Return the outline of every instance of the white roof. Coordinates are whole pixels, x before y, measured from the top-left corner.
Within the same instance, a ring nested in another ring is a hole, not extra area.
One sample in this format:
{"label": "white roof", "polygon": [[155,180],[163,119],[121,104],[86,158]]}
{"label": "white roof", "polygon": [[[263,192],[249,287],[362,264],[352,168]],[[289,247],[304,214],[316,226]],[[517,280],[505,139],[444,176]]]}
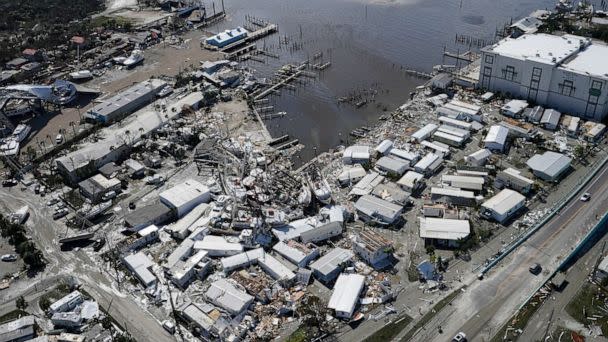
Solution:
{"label": "white roof", "polygon": [[416,165],[415,163],[415,168],[425,170],[429,167],[436,161],[441,158],[439,155],[433,153],[429,153],[423,157]]}
{"label": "white roof", "polygon": [[360,160],[365,160],[370,158],[369,146],[361,145],[354,145],[346,148],[343,153],[343,158],[347,159]]}
{"label": "white roof", "polygon": [[262,257],[258,258],[258,263],[273,279],[278,280],[293,280],[296,276],[290,269],[270,254],[264,253]]}
{"label": "white roof", "polygon": [[370,172],[354,186],[349,195],[363,195],[371,193],[374,187],[381,183],[385,177],[376,172]]}
{"label": "white roof", "polygon": [[400,149],[394,148],[390,150],[390,155],[396,157],[406,160],[411,161],[419,160],[420,156],[418,152],[413,152],[407,151]]}
{"label": "white roof", "polygon": [[403,207],[371,195],[365,195],[360,197],[355,204],[355,208],[363,213],[368,216],[372,217],[376,217],[394,219],[401,213]]}
{"label": "white roof", "polygon": [[504,215],[514,208],[519,206],[523,202],[527,199],[522,195],[514,190],[508,189],[503,189],[503,190],[482,204],[483,207],[491,210],[500,215]]}
{"label": "white roof", "polygon": [[326,275],[339,268],[341,264],[352,259],[354,255],[352,251],[336,247],[323,256],[319,259],[310,265],[310,269],[317,270],[320,274]]}
{"label": "white roof", "polygon": [[82,297],[82,295],[79,291],[75,290],[56,301],[49,306],[49,309],[54,312],[58,310],[64,305],[71,302],[73,300],[77,298]]}
{"label": "white roof", "polygon": [[438,119],[439,121],[448,125],[457,127],[461,127],[465,129],[470,130],[472,129],[472,124],[464,121],[458,120],[445,116],[440,116]]}
{"label": "white roof", "polygon": [[190,240],[191,239],[186,239],[180,243],[166,259],[164,267],[170,269],[182,259],[190,255],[193,247],[194,241]]}
{"label": "white roof", "polygon": [[433,133],[438,127],[438,125],[430,123],[429,123],[414,133],[413,133],[411,137],[417,140],[421,140],[425,139]]}
{"label": "white roof", "polygon": [[392,141],[387,139],[388,140],[383,140],[374,150],[381,154],[385,154],[393,147],[393,143]]}
{"label": "white roof", "polygon": [[506,128],[502,126],[498,125],[494,125],[492,126],[491,126],[484,140],[485,143],[498,143],[496,144],[504,145],[507,139],[508,133],[510,131]]}
{"label": "white roof", "polygon": [[451,186],[459,188],[466,189],[481,190],[486,180],[482,177],[477,177],[454,175],[443,175],[441,179],[443,183],[449,183]]}
{"label": "white roof", "polygon": [[468,191],[448,188],[435,187],[431,187],[431,194],[433,195],[444,196],[457,197],[470,199],[474,199],[475,197],[474,193],[472,191]]}
{"label": "white roof", "polygon": [[247,34],[248,32],[247,30],[241,27],[237,27],[237,28],[229,30],[226,30],[206,39],[207,43],[214,40],[218,42],[219,43],[223,43],[227,41],[229,41],[235,37],[241,36]]}
{"label": "white roof", "polygon": [[560,112],[553,109],[546,109],[544,112],[542,117],[540,121],[541,124],[545,124],[547,123],[552,125],[557,126],[561,117],[561,113]]}
{"label": "white roof", "polygon": [[422,238],[456,240],[464,238],[470,234],[470,225],[468,220],[462,220],[448,219],[425,217],[419,217],[420,229],[420,237]]}
{"label": "white roof", "polygon": [[332,294],[328,304],[328,308],[341,312],[347,312],[352,314],[357,303],[358,303],[359,295],[364,287],[365,279],[364,275],[354,274],[340,274],[334,286]]}
{"label": "white roof", "polygon": [[201,217],[209,207],[209,204],[201,203],[193,209],[187,214],[176,222],[169,226],[170,232],[181,235],[184,232],[190,229]]}
{"label": "white roof", "polygon": [[400,158],[389,157],[383,156],[376,163],[376,167],[383,169],[387,171],[396,173],[400,175],[406,171],[409,166],[409,161],[404,160]]}
{"label": "white roof", "polygon": [[569,35],[559,36],[541,33],[542,34],[525,34],[517,38],[506,38],[493,45],[490,50],[498,54],[522,60],[531,60],[554,65],[561,62],[578,51],[579,47],[588,44],[588,39],[579,36]]}
{"label": "white roof", "polygon": [[487,149],[481,149],[475,152],[474,152],[467,156],[467,158],[469,158],[477,160],[485,160],[491,156],[493,154]]}
{"label": "white roof", "polygon": [[338,180],[342,182],[347,182],[353,179],[361,178],[365,176],[368,172],[359,164],[355,164],[357,165],[350,166],[346,166],[344,167],[342,172],[338,175]]}
{"label": "white roof", "polygon": [[479,115],[481,108],[477,106],[465,103],[460,101],[453,100],[443,105],[440,109],[444,110],[444,113],[452,113],[458,115],[456,116],[464,115],[469,117]]}
{"label": "white roof", "polygon": [[608,46],[601,44],[592,44],[577,54],[575,58],[561,65],[562,68],[582,73],[600,76],[605,79],[608,78],[608,63],[606,63],[606,56],[608,56]]}
{"label": "white roof", "polygon": [[444,154],[448,154],[450,151],[449,146],[440,142],[430,142],[425,140],[421,142],[420,143],[420,144],[436,151]]}
{"label": "white roof", "polygon": [[415,182],[420,180],[424,178],[424,175],[421,174],[414,171],[408,171],[397,183],[397,184],[402,185],[409,187],[413,187]]}
{"label": "white roof", "polygon": [[502,110],[508,111],[512,113],[518,113],[522,111],[529,106],[528,102],[524,100],[511,100],[501,107]]}
{"label": "white roof", "polygon": [[507,177],[511,182],[515,181],[522,185],[531,185],[535,182],[534,181],[528,178],[521,175],[521,171],[512,168],[508,168],[497,174],[497,178],[503,178],[503,176]]}
{"label": "white roof", "polygon": [[571,117],[570,122],[568,126],[568,131],[572,132],[576,132],[578,129],[580,122],[580,118],[578,117]]}
{"label": "white roof", "polygon": [[532,170],[537,172],[541,172],[547,175],[552,178],[556,176],[562,172],[566,168],[571,164],[572,159],[562,154],[550,151],[548,151],[541,155],[537,154],[535,155],[526,162],[526,163]]}
{"label": "white roof", "polygon": [[245,292],[239,289],[232,283],[225,279],[220,279],[214,282],[213,282],[205,294],[206,297],[217,305],[228,311],[232,314],[235,315],[247,308],[254,298]]}
{"label": "white roof", "polygon": [[459,128],[454,126],[446,125],[442,125],[438,128],[438,132],[435,133],[435,135],[440,132],[446,133],[452,135],[466,139],[470,136],[470,132],[467,130]]}
{"label": "white roof", "polygon": [[272,231],[273,233],[280,241],[292,239],[299,238],[301,234],[307,231],[314,229],[318,223],[316,218],[312,217],[308,217],[290,222],[289,224],[279,227],[273,228]]}
{"label": "white roof", "polygon": [[221,263],[224,271],[228,272],[238,268],[245,267],[257,263],[258,259],[263,256],[265,252],[262,247],[227,257],[221,259]]}
{"label": "white roof", "polygon": [[297,264],[298,264],[307,257],[314,252],[314,248],[310,250],[300,243],[295,246],[305,247],[303,248],[297,248],[292,246],[296,241],[283,242],[285,241],[280,241],[273,246],[273,251],[274,250],[289,260]]}
{"label": "white roof", "polygon": [[243,251],[243,246],[239,243],[235,243],[229,242],[223,237],[219,236],[207,235],[200,241],[195,241],[193,248],[196,250],[221,251],[239,253]]}
{"label": "white roof", "polygon": [[190,179],[158,194],[161,199],[177,208],[179,208],[195,200],[204,198],[209,196],[209,190],[206,186],[195,180]]}
{"label": "white roof", "polygon": [[138,231],[137,234],[142,237],[152,234],[159,231],[159,228],[155,225],[151,225]]}
{"label": "white roof", "polygon": [[137,276],[144,284],[144,285],[148,285],[155,281],[156,277],[149,269],[154,263],[147,255],[142,252],[141,252],[127,256],[123,259],[125,263],[129,265],[130,269],[131,269],[135,272]]}
{"label": "white roof", "polygon": [[205,251],[201,250],[189,258],[183,263],[177,266],[170,270],[170,272],[173,278],[181,280],[184,277],[209,254]]}
{"label": "white roof", "polygon": [[433,135],[434,138],[442,138],[460,144],[462,144],[466,138],[462,136],[459,136],[449,133],[437,130]]}

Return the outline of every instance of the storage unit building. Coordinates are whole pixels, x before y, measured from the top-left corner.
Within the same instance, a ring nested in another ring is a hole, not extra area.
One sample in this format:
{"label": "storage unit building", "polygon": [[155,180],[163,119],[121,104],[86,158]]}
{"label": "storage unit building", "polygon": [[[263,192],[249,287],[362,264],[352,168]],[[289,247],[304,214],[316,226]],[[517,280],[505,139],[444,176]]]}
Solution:
{"label": "storage unit building", "polygon": [[365,278],[363,275],[355,274],[340,274],[334,286],[333,291],[328,304],[328,308],[335,311],[336,317],[348,319],[352,317],[354,311],[359,301],[359,296],[364,287],[365,282]]}
{"label": "storage unit building", "polygon": [[219,279],[211,284],[207,291],[205,293],[205,297],[214,304],[222,308],[234,316],[238,315],[248,308],[253,301],[254,297],[251,296],[231,282],[226,279]]}
{"label": "storage unit building", "polygon": [[503,190],[482,204],[483,209],[482,214],[487,217],[494,219],[500,223],[504,223],[522,208],[524,207],[526,198],[516,191],[509,189],[503,189]]}
{"label": "storage unit building", "polygon": [[396,222],[402,213],[403,207],[370,195],[365,195],[360,197],[355,204],[355,208],[363,220],[373,221],[382,224],[392,224]]}
{"label": "storage unit building", "polygon": [[533,186],[534,181],[528,178],[521,175],[521,171],[512,168],[508,168],[504,170],[497,173],[495,180],[495,186],[501,189],[504,187],[517,191],[524,194],[529,193]]}
{"label": "storage unit building", "polygon": [[481,177],[475,177],[452,175],[442,175],[441,182],[451,187],[475,191],[479,191],[483,190],[483,187],[485,183],[485,179]]}
{"label": "storage unit building", "polygon": [[369,162],[370,156],[370,147],[363,145],[355,145],[347,147],[343,152],[343,155],[342,159],[344,164],[352,164],[359,163],[363,164]]}
{"label": "storage unit building", "polygon": [[429,153],[422,158],[419,162],[414,165],[414,170],[419,173],[426,175],[424,176],[429,176],[435,173],[440,167],[443,162],[443,158],[438,155],[433,153]]}
{"label": "storage unit building", "polygon": [[430,123],[429,123],[414,133],[413,133],[411,137],[418,142],[420,142],[427,139],[437,130],[438,126],[438,125]]}
{"label": "storage unit building", "polygon": [[472,191],[468,191],[448,188],[432,187],[431,190],[431,200],[435,203],[441,203],[457,205],[466,206],[474,206],[476,203],[476,197]]}
{"label": "storage unit building", "polygon": [[424,239],[426,244],[453,247],[457,246],[459,240],[464,239],[470,235],[470,225],[468,220],[447,219],[427,217],[419,217],[419,226],[420,237]]}
{"label": "storage unit building", "polygon": [[344,267],[353,259],[354,255],[352,251],[336,247],[311,264],[309,269],[313,270],[315,277],[321,281],[326,283],[330,282],[337,277]]}
{"label": "storage unit building", "polygon": [[536,154],[526,162],[527,166],[533,171],[534,175],[546,181],[558,181],[570,168],[572,160],[571,158],[556,152],[548,151],[540,155],[541,154]]}
{"label": "storage unit building", "polygon": [[485,165],[485,164],[492,154],[490,150],[485,148],[472,153],[467,156],[464,157],[465,162],[469,165],[472,166],[477,166],[477,167]]}
{"label": "storage unit building", "polygon": [[554,131],[558,128],[561,116],[561,113],[553,109],[546,109],[541,119],[540,124],[542,126],[546,129]]}
{"label": "storage unit building", "polygon": [[498,125],[494,125],[490,127],[490,128],[484,140],[484,147],[487,149],[492,151],[503,152],[505,149],[506,144],[509,131],[508,129],[502,126]]}
{"label": "storage unit building", "polygon": [[386,173],[393,176],[399,176],[403,175],[408,168],[409,168],[410,162],[399,158],[389,157],[383,156],[376,162],[375,166],[378,171]]}
{"label": "storage unit building", "polygon": [[199,204],[209,202],[210,198],[210,193],[208,188],[199,182],[192,179],[186,181],[160,193],[159,197],[162,203],[175,210],[178,217],[182,217]]}

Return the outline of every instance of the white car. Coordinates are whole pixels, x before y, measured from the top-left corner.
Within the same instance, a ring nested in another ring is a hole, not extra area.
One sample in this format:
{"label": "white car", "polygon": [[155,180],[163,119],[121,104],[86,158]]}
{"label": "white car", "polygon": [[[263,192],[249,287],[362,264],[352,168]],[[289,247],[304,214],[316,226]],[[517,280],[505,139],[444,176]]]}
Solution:
{"label": "white car", "polygon": [[584,193],[580,198],[580,201],[586,202],[590,200],[591,196],[592,195],[588,192]]}
{"label": "white car", "polygon": [[453,337],[452,342],[462,342],[467,341],[465,333],[461,332],[458,333],[458,334]]}
{"label": "white car", "polygon": [[0,261],[1,260],[5,262],[10,262],[15,261],[17,260],[17,256],[14,254],[5,254],[0,257]]}

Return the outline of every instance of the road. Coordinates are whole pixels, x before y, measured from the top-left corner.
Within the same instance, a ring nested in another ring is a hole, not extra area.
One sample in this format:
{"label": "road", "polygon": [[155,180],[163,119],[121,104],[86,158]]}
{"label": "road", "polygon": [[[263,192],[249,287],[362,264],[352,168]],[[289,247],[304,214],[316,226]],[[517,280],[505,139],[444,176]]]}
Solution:
{"label": "road", "polygon": [[[581,202],[577,196],[525,243],[517,249],[496,268],[486,275],[486,279],[479,281],[469,276],[469,288],[452,303],[437,314],[412,340],[428,341],[449,341],[452,336],[461,331],[466,333],[469,341],[489,341],[500,328],[535,291],[542,284],[547,281],[552,271],[556,269],[565,256],[571,252],[586,233],[597,222],[599,217],[608,211],[608,168],[602,168],[580,193],[587,192],[594,194],[590,202]],[[543,271],[540,275],[534,276],[528,272],[529,265],[537,262],[542,265]],[[442,334],[439,333],[440,327],[444,330]]]}
{"label": "road", "polygon": [[546,336],[550,334],[559,326],[568,326],[570,321],[574,323],[574,320],[565,312],[565,308],[587,281],[598,259],[602,254],[602,249],[608,240],[608,235],[606,235],[571,266],[568,269],[566,275],[566,287],[559,292],[555,291],[551,295],[530,319],[523,332],[520,336],[520,341],[544,341]]}
{"label": "road", "polygon": [[105,309],[139,341],[175,341],[174,337],[168,334],[154,317],[144,310],[128,295],[116,290],[111,277],[107,274],[99,260],[93,258],[84,250],[65,252],[61,251],[58,244],[59,234],[65,232],[65,226],[52,220],[51,216],[52,212],[45,204],[47,198],[42,198],[36,195],[30,190],[21,191],[19,186],[11,188],[0,188],[0,206],[4,213],[12,212],[25,205],[30,206],[30,217],[26,223],[28,232],[31,237],[42,251],[49,264],[43,273],[32,279],[24,279],[14,282],[9,289],[0,292],[0,312],[9,310],[18,296],[25,294],[33,299],[47,287],[63,278],[73,277],[82,284],[83,288],[93,296],[99,303]]}

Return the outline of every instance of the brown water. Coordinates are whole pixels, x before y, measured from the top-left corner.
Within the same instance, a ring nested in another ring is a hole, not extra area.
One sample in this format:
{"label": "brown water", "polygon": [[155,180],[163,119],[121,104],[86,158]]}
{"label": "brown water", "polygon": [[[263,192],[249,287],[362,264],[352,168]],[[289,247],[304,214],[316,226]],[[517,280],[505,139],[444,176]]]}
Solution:
{"label": "brown water", "polygon": [[[266,58],[267,64],[251,61],[245,63],[263,77],[270,77],[282,64],[298,62],[309,58],[319,51],[323,53],[322,61],[332,61],[332,66],[322,72],[319,78],[305,86],[299,86],[295,92],[283,90],[281,96],[270,97],[276,111],[286,111],[289,115],[266,122],[273,136],[287,134],[300,140],[306,147],[300,156],[304,161],[315,155],[315,149],[320,152],[344,143],[350,131],[363,125],[372,125],[386,110],[391,111],[405,102],[410,92],[425,81],[407,75],[403,70],[407,68],[430,72],[433,65],[441,64],[444,47],[452,51],[465,51],[468,47],[455,45],[455,34],[467,35],[492,41],[497,27],[528,14],[534,9],[553,8],[554,0],[395,0],[391,1],[341,0],[225,0],[228,19],[209,30],[217,31],[245,24],[246,15],[258,17],[279,25],[279,33],[258,42],[258,48],[265,47],[280,55],[280,59]],[[350,105],[337,103],[336,98],[372,89],[377,94],[374,102],[360,108]],[[445,60],[445,64],[454,64],[454,61]],[[216,0],[216,8],[221,3]],[[287,35],[287,43],[282,42]]]}

